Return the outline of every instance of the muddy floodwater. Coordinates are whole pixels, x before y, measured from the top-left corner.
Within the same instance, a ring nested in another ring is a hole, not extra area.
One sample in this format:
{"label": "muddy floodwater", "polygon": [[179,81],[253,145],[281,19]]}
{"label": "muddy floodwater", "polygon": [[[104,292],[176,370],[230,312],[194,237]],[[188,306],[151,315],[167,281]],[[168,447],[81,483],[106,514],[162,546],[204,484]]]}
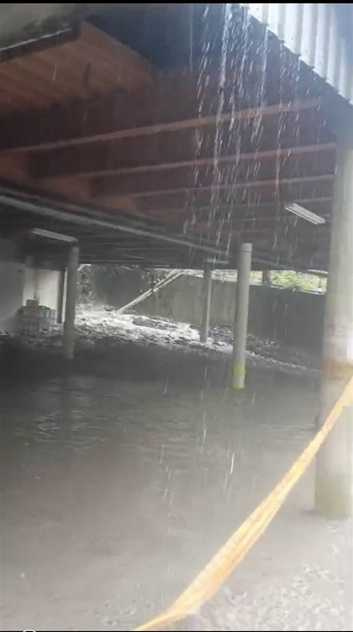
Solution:
{"label": "muddy floodwater", "polygon": [[[304,371],[302,376],[255,365],[249,372],[247,392],[236,396],[227,386],[227,364],[223,357],[211,359],[174,351],[138,348],[132,344],[102,356],[90,350],[80,354],[71,372],[36,356],[36,370],[14,370],[1,381],[1,442],[0,629],[132,629],[170,603],[277,481],[313,435],[318,395],[318,378]],[[328,522],[312,513],[313,476],[311,470],[302,480],[269,530],[215,599],[196,616],[196,629],[263,630],[352,630],[351,605],[352,578],[351,523]]]}

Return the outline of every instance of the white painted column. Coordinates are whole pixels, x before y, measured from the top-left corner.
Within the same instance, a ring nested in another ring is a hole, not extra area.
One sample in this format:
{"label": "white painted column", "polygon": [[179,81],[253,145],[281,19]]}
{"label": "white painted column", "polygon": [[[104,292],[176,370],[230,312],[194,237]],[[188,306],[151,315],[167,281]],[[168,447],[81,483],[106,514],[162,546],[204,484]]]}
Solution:
{"label": "white painted column", "polygon": [[65,288],[65,279],[66,273],[65,269],[59,271],[58,285],[57,296],[57,323],[61,324],[63,321],[64,308]]}
{"label": "white painted column", "polygon": [[200,331],[200,341],[204,343],[207,342],[210,324],[211,307],[212,293],[212,269],[210,265],[206,263],[204,270],[203,278],[202,297],[202,317]]}
{"label": "white painted column", "polygon": [[246,349],[248,322],[249,302],[250,277],[251,271],[252,247],[252,243],[242,243],[240,247],[238,269],[238,275],[236,289],[236,305],[235,314],[234,337],[233,379],[233,388],[237,390],[245,388],[246,364]]}
{"label": "white painted column", "polygon": [[[329,272],[325,316],[320,417],[322,421],[341,393],[347,381],[353,374],[353,151],[352,147],[339,147],[337,158],[337,167],[332,225]],[[352,512],[353,482],[353,406],[347,407],[317,456],[315,497],[317,509],[326,516],[337,518],[349,516]]]}
{"label": "white painted column", "polygon": [[75,333],[74,329],[75,321],[77,291],[77,277],[79,262],[79,245],[72,245],[69,251],[67,271],[66,292],[65,318],[64,327],[63,346],[65,359],[72,360],[74,356],[74,345]]}
{"label": "white painted column", "polygon": [[35,299],[35,270],[34,257],[29,255],[25,260],[25,270],[24,291],[24,295],[28,295],[25,297],[32,300]]}

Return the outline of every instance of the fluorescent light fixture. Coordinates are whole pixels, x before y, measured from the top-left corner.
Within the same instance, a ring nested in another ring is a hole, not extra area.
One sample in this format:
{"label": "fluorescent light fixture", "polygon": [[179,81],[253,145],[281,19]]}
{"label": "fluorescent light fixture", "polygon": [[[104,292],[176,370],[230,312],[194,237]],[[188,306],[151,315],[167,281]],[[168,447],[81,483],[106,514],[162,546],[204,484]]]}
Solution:
{"label": "fluorescent light fixture", "polygon": [[289,203],[285,205],[285,210],[286,210],[311,223],[317,225],[326,223],[326,220],[322,217],[305,208],[294,202],[293,203]]}
{"label": "fluorescent light fixture", "polygon": [[35,228],[30,231],[32,236],[34,236],[68,243],[73,243],[77,242],[77,238],[67,235],[44,229]]}

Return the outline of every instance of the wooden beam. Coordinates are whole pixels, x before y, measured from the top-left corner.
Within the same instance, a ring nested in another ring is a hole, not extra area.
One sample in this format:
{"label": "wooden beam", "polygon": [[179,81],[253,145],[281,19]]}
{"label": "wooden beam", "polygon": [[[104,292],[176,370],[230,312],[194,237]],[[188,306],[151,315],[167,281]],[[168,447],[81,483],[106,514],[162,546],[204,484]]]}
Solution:
{"label": "wooden beam", "polygon": [[[12,117],[3,121],[3,131],[0,140],[0,150],[15,151],[29,150],[33,151],[54,150],[61,148],[85,145],[100,142],[105,142],[127,138],[145,137],[166,132],[176,132],[187,129],[205,128],[236,121],[248,121],[255,118],[270,117],[285,113],[316,109],[321,104],[319,99],[298,100],[293,102],[239,110],[218,115],[198,116],[181,120],[176,114],[181,114],[181,110],[188,111],[197,109],[195,95],[189,90],[183,90],[176,86],[172,89],[171,84],[161,82],[155,89],[137,95],[135,106],[131,100],[120,95],[92,102],[82,101],[69,109],[59,108],[30,116]],[[184,97],[184,103],[178,103]],[[159,122],[153,123],[158,118]]]}
{"label": "wooden beam", "polygon": [[[85,52],[87,63],[97,64],[97,60],[101,65],[101,69],[104,73],[104,76],[111,77],[116,86],[121,88],[129,93],[133,93],[143,86],[153,86],[156,80],[157,75],[150,62],[134,50],[123,44],[98,28],[86,22],[82,24],[80,37],[77,44]],[[70,45],[66,47],[71,53],[74,49],[74,45]]]}
{"label": "wooden beam", "polygon": [[[53,107],[53,111],[61,109],[56,104],[71,104],[76,99],[86,99],[110,94],[118,90],[131,95],[139,89],[152,87],[156,77],[149,62],[129,48],[90,24],[81,24],[78,35],[74,42],[61,42],[59,37],[55,46],[27,54],[8,61],[2,60],[0,66],[1,106],[10,112],[14,110],[37,110],[37,119],[39,115],[38,110]],[[22,53],[16,46],[5,49],[6,56]],[[24,48],[36,45],[26,34]],[[19,120],[27,118],[27,114],[18,114]],[[46,39],[44,36],[41,46],[46,47]],[[4,48],[0,52],[0,59],[3,55]],[[7,120],[10,121],[13,115],[12,113]]]}
{"label": "wooden beam", "polygon": [[[103,213],[91,207],[84,207],[74,204],[63,202],[59,202],[28,193],[24,193],[0,186],[0,203],[6,208],[15,209],[25,214],[33,214],[37,217],[45,217],[48,221],[55,220],[70,224],[101,229],[108,229],[122,233],[128,233],[139,238],[145,238],[171,244],[188,249],[193,249],[206,252],[210,255],[224,256],[223,252],[206,242],[191,243],[186,237],[177,237],[173,234],[160,232],[140,223],[126,223],[107,213]],[[66,233],[65,229],[56,231]]]}
{"label": "wooden beam", "polygon": [[[313,160],[312,154],[300,157],[295,156],[292,161],[244,161],[237,164],[227,164],[219,165],[217,169],[209,168],[205,170],[199,170],[195,171],[189,168],[170,170],[160,173],[144,173],[137,176],[129,175],[97,178],[96,180],[76,179],[77,182],[91,183],[92,197],[123,195],[127,196],[147,193],[161,189],[166,190],[186,189],[192,191],[193,189],[204,190],[208,187],[212,187],[214,191],[223,187],[233,190],[232,184],[251,183],[255,181],[269,181],[284,182],[294,176],[298,179],[306,177],[319,178],[323,175],[334,173],[335,165],[334,160]],[[65,181],[55,179],[53,184]]]}
{"label": "wooden beam", "polygon": [[280,234],[283,229],[288,230],[292,230],[299,234],[306,233],[308,229],[313,231],[317,234],[315,235],[329,233],[329,224],[326,223],[322,225],[315,226],[304,221],[299,222],[295,222],[288,212],[283,211],[280,215],[273,217],[269,221],[265,221],[265,225],[261,226],[262,221],[256,219],[251,226],[247,222],[228,220],[223,221],[220,219],[209,222],[205,221],[200,221],[190,226],[190,233],[203,233],[207,234],[212,238],[218,234],[222,234],[223,238],[226,238],[229,232],[234,234],[276,232]]}
{"label": "wooden beam", "polygon": [[[252,180],[219,185],[215,184],[207,186],[181,186],[177,188],[165,189],[146,189],[142,191],[124,191],[123,194],[133,199],[153,197],[168,195],[174,195],[182,193],[198,193],[210,191],[234,191],[248,189],[265,189],[272,188],[276,190],[284,186],[303,184],[319,184],[325,182],[333,182],[335,174],[324,174],[316,176],[306,176],[278,179],[274,179]],[[113,182],[108,188],[106,182],[101,186],[98,184],[96,196],[104,198],[105,194],[111,196],[114,192],[119,193],[116,189],[116,184]]]}
{"label": "wooden beam", "polygon": [[215,241],[217,237],[219,243],[224,245],[228,242],[229,238],[244,236],[252,237],[253,240],[260,239],[269,234],[274,234],[275,232],[273,228],[269,227],[265,229],[255,229],[257,228],[248,229],[230,228],[226,226],[222,229],[215,230],[217,229],[210,230],[207,226],[203,227],[199,226],[195,231],[190,231],[191,235],[203,234],[213,238]]}
{"label": "wooden beam", "polygon": [[[149,208],[141,209],[139,212],[147,217],[153,216],[157,219],[167,217],[184,218],[193,213],[197,215],[202,215],[211,212],[211,205],[202,205],[204,206],[180,207],[170,207],[166,206],[154,208]],[[277,205],[273,202],[260,202],[257,204],[235,204],[231,199],[227,204],[223,204],[217,208],[217,213],[229,213],[231,210],[233,215],[238,213],[245,213],[245,217],[247,217],[246,213],[251,212],[263,211],[268,208],[271,213]],[[319,197],[297,197],[290,201],[310,206],[331,205],[333,198],[328,196],[321,196]],[[263,214],[259,216],[263,218]]]}
{"label": "wooden beam", "polygon": [[[224,232],[228,230],[235,232],[259,232],[274,231],[275,229],[290,228],[298,229],[294,218],[284,214],[260,219],[256,217],[250,218],[246,220],[231,221],[225,220],[224,223],[219,219],[208,225],[207,222],[197,223],[190,225],[190,232],[197,232],[201,226],[206,231],[210,231],[215,234],[219,231]],[[322,226],[324,230],[328,230],[329,223]]]}
{"label": "wooden beam", "polygon": [[[198,159],[212,158],[217,141],[216,134],[221,133],[225,141],[219,154],[232,155],[262,151],[280,148],[284,149],[296,146],[325,144],[336,140],[322,128],[322,121],[315,110],[298,113],[285,114],[280,130],[278,117],[267,117],[261,124],[261,134],[254,134],[254,122],[258,128],[258,121],[236,125],[232,130],[229,123],[217,131],[216,127],[204,128],[200,133],[199,146],[196,141],[195,129],[180,130],[176,133],[166,132],[147,137],[127,138],[116,141],[97,143],[87,146],[72,147],[28,153],[30,173],[35,177],[46,177],[67,176],[101,171],[149,166],[188,162]],[[333,157],[335,152],[322,152],[314,156]],[[241,145],[239,148],[239,134],[241,134]],[[178,114],[173,106],[174,116]]]}
{"label": "wooden beam", "polygon": [[80,162],[76,162],[74,166],[65,161],[64,166],[59,163],[59,167],[55,161],[41,161],[38,166],[34,165],[33,174],[41,178],[50,177],[50,178],[70,176],[78,177],[86,179],[112,176],[116,177],[129,175],[136,176],[143,174],[161,172],[186,168],[200,168],[231,164],[237,165],[239,162],[250,161],[276,160],[286,158],[323,152],[334,152],[336,148],[336,144],[332,142],[310,145],[306,145],[250,152],[221,156],[216,159],[215,157],[195,158],[187,160],[174,162],[173,161],[154,164],[142,164],[138,166],[122,168],[118,166],[106,166],[101,169],[98,161],[95,168],[82,169]]}
{"label": "wooden beam", "polygon": [[[220,211],[230,206],[241,209],[247,212],[248,207],[254,207],[255,209],[260,206],[277,209],[279,205],[288,200],[289,196],[291,200],[297,201],[314,198],[332,198],[333,192],[332,182],[322,182],[319,187],[313,187],[312,183],[281,189],[247,189],[233,192],[230,194],[228,190],[217,192],[217,200],[216,209]],[[211,189],[207,191],[196,193],[181,193],[156,197],[139,198],[137,201],[139,209],[146,214],[149,210],[162,209],[166,214],[171,209],[177,208],[190,213],[194,210],[211,207],[215,210],[214,195]]]}

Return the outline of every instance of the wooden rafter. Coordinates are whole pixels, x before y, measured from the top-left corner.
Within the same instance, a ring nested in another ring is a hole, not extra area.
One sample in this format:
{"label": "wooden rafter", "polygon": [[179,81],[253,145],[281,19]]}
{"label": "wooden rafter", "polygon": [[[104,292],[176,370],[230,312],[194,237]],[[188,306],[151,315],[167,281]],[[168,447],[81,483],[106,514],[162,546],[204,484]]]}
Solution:
{"label": "wooden rafter", "polygon": [[[82,169],[79,163],[72,168],[72,166],[67,167],[68,175],[86,179],[101,177],[134,175],[137,176],[141,174],[161,172],[186,168],[199,168],[232,164],[238,164],[239,162],[250,161],[258,162],[266,160],[276,160],[311,154],[315,154],[321,152],[334,152],[336,148],[336,144],[332,142],[319,144],[295,146],[287,148],[280,148],[261,151],[248,152],[217,157],[197,158],[182,161],[153,164],[142,164],[138,166],[121,168],[117,167],[113,168],[105,167],[100,169],[98,164],[95,169],[87,170]],[[55,163],[52,165],[46,161],[46,165],[41,165],[41,171],[37,174],[41,177],[65,177],[65,173],[61,170],[55,175]]]}
{"label": "wooden rafter", "polygon": [[[246,217],[248,212],[259,213],[253,216],[262,219],[264,210],[268,209],[271,213],[275,207],[275,202],[260,202],[256,204],[234,204],[231,200],[228,205],[223,204],[217,208],[218,213],[228,213],[231,209],[233,214],[242,213]],[[184,217],[190,214],[190,210],[197,214],[204,214],[209,213],[211,209],[211,205],[204,205],[200,206],[192,206],[192,208],[186,207],[183,208],[178,206],[170,207],[166,207],[146,208],[144,212],[147,215],[152,217],[165,216],[166,210],[171,218],[178,217]],[[319,206],[323,205],[330,206],[332,203],[332,197],[328,196],[314,197],[296,197],[290,201],[312,206]],[[142,209],[140,212],[143,213]]]}
{"label": "wooden rafter", "polygon": [[[245,121],[257,118],[275,116],[279,114],[316,109],[320,104],[320,99],[307,99],[261,107],[249,108],[217,115],[199,116],[182,120],[172,120],[142,125],[143,109],[139,114],[140,120],[137,120],[135,126],[124,128],[117,118],[118,105],[116,110],[107,112],[103,103],[100,109],[99,123],[95,122],[97,129],[95,133],[92,129],[94,122],[86,123],[87,115],[87,104],[81,106],[81,121],[79,117],[80,107],[75,108],[74,120],[77,121],[77,129],[63,129],[61,120],[70,121],[70,114],[66,112],[62,113],[56,111],[56,124],[50,114],[46,113],[27,119],[29,127],[24,135],[19,135],[18,130],[23,128],[24,120],[18,120],[16,128],[5,134],[0,140],[0,150],[13,151],[29,150],[33,151],[54,150],[62,148],[87,145],[93,143],[149,136],[165,132],[177,132],[181,130],[203,128],[238,121]],[[124,108],[131,110],[131,102],[124,100]],[[113,106],[114,99],[110,99],[110,110]],[[107,131],[99,131],[99,127],[104,127]],[[173,119],[173,112],[169,115],[169,119]],[[124,111],[128,119],[128,112]]]}
{"label": "wooden rafter", "polygon": [[[207,186],[187,187],[183,186],[171,189],[162,189],[144,190],[137,192],[133,190],[128,192],[123,193],[133,199],[153,197],[168,195],[174,195],[182,193],[196,193],[218,191],[235,191],[247,189],[280,189],[281,187],[302,184],[319,184],[325,182],[333,182],[335,175],[332,173],[313,176],[305,176],[289,178],[275,179],[252,180],[218,185],[214,184]],[[105,182],[102,185],[97,187],[97,197],[108,195],[111,196],[116,190],[114,184],[108,188]]]}

